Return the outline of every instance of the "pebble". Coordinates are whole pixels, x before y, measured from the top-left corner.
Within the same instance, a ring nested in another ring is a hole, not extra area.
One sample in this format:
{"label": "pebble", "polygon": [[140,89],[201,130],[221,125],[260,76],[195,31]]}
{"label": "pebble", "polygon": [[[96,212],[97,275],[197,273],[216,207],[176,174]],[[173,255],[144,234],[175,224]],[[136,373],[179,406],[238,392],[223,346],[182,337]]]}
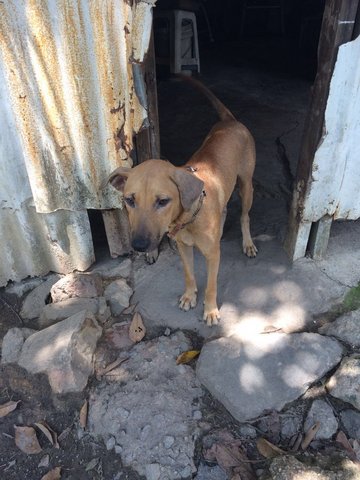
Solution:
{"label": "pebble", "polygon": [[165,448],[169,448],[173,445],[175,440],[174,437],[170,436],[165,436],[164,440],[164,444]]}
{"label": "pebble", "polygon": [[200,420],[202,417],[202,412],[199,410],[195,410],[193,413],[193,418],[196,420]]}
{"label": "pebble", "polygon": [[116,441],[114,437],[110,437],[107,441],[106,444],[106,448],[108,451],[112,450],[115,446]]}

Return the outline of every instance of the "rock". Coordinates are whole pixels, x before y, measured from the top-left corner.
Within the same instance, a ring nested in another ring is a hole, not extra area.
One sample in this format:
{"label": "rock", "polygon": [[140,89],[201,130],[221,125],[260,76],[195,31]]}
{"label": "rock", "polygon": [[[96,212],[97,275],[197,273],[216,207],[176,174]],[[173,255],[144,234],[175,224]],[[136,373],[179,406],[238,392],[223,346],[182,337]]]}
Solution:
{"label": "rock", "polygon": [[360,347],[360,309],[357,310],[347,313],[341,316],[335,321],[331,323],[327,324],[323,326],[319,329],[319,333],[335,337],[345,342],[354,347]]}
{"label": "rock", "polygon": [[26,297],[24,301],[20,312],[20,316],[24,319],[28,320],[36,318],[40,316],[41,312],[45,305],[50,293],[52,286],[59,280],[60,276],[56,274],[49,277],[42,283],[30,292]]}
{"label": "rock", "polygon": [[116,442],[115,438],[113,437],[111,437],[107,440],[106,445],[106,449],[109,451],[113,449],[114,449]]}
{"label": "rock", "polygon": [[357,356],[345,357],[336,371],[326,384],[327,389],[331,395],[353,405],[355,408],[360,409],[360,358]]}
{"label": "rock", "polygon": [[326,401],[321,399],[316,399],[318,400],[314,400],[308,413],[304,426],[304,431],[306,431],[314,425],[318,420],[320,423],[320,427],[318,431],[315,436],[315,439],[330,439],[337,431],[338,427],[338,423],[335,416],[332,408]]}
{"label": "rock", "polygon": [[240,436],[254,439],[255,438],[257,437],[257,432],[255,428],[250,425],[241,425],[239,428],[239,432]]}
{"label": "rock", "polygon": [[353,480],[360,477],[360,469],[359,465],[344,457],[335,455],[331,457],[321,457],[320,455],[307,459],[307,463],[311,461],[311,465],[305,464],[293,456],[285,455],[274,458],[272,461],[269,470],[269,474],[260,477],[260,480],[293,480],[297,479],[306,480]]}
{"label": "rock", "polygon": [[349,437],[355,439],[360,440],[360,412],[349,409],[340,412],[341,420],[344,426],[345,430]]}
{"label": "rock", "polygon": [[42,283],[43,283],[43,279],[36,277],[37,278],[32,278],[24,280],[23,281],[14,283],[6,287],[6,293],[11,294],[18,295],[16,296],[21,297],[26,293],[32,290],[37,287]]}
{"label": "rock", "polygon": [[69,298],[77,297],[84,298],[92,298],[102,296],[103,292],[102,280],[100,275],[96,273],[83,273],[75,272],[67,275],[62,278],[55,284],[51,287],[51,296],[53,303],[65,300]]}
{"label": "rock", "polygon": [[63,393],[81,391],[86,386],[89,376],[93,370],[93,355],[97,341],[101,335],[102,330],[93,315],[83,311],[71,317],[34,334],[27,338],[22,349],[18,364],[32,374],[43,372],[48,375],[50,385],[55,393]]}
{"label": "rock", "polygon": [[45,328],[84,310],[93,313],[100,322],[103,323],[110,317],[110,310],[106,303],[105,297],[99,297],[97,298],[69,298],[55,303],[51,303],[45,306],[42,311],[38,321],[39,328]]}
{"label": "rock", "polygon": [[302,430],[302,426],[303,422],[302,420],[302,416],[298,416],[294,414],[295,415],[287,416],[283,416],[281,419],[281,437],[284,439],[290,439],[301,432]]}
{"label": "rock", "polygon": [[130,299],[133,293],[133,291],[126,281],[122,279],[118,279],[108,285],[105,290],[104,294],[110,305],[111,311],[113,315],[120,315],[124,308],[128,307],[130,303]]}
{"label": "rock", "polygon": [[110,265],[102,267],[97,270],[101,275],[105,279],[119,278],[120,277],[125,279],[129,277],[131,273],[132,267],[132,262],[130,258],[126,258],[119,264],[115,266],[110,266]]}
{"label": "rock", "polygon": [[[111,434],[116,440],[116,444],[121,447],[121,459],[124,466],[130,466],[149,479],[149,465],[160,465],[160,479],[180,479],[185,471],[191,474],[196,471],[193,460],[195,449],[195,443],[200,433],[199,422],[192,417],[194,404],[198,405],[202,390],[193,370],[189,365],[176,365],[176,359],[185,344],[187,350],[191,349],[191,345],[183,333],[179,332],[168,337],[164,336],[136,344],[127,354],[129,358],[114,371],[110,381],[98,384],[90,391],[89,404],[88,431],[96,436],[102,436],[106,441]],[[158,467],[151,467],[151,474],[158,474]]]}
{"label": "rock", "polygon": [[272,333],[267,335],[255,334],[247,339],[242,339],[238,337],[222,338],[206,343],[201,352],[197,365],[197,376],[203,384],[229,411],[238,421],[243,422],[261,415],[265,410],[280,410],[288,403],[296,399],[306,391],[309,385],[320,378],[340,361],[343,349],[338,341],[313,333],[298,333],[292,334]]}
{"label": "rock", "polygon": [[26,328],[11,328],[6,334],[3,339],[2,349],[2,353],[1,364],[16,363],[18,360],[24,343],[27,338],[31,335],[37,331],[32,329]]}
{"label": "rock", "polygon": [[160,465],[155,463],[153,464],[147,464],[145,470],[146,480],[159,480],[160,478],[161,473],[160,470]]}
{"label": "rock", "polygon": [[219,466],[211,467],[208,466],[203,464],[200,464],[197,474],[195,478],[197,480],[227,480],[228,478],[226,474]]}

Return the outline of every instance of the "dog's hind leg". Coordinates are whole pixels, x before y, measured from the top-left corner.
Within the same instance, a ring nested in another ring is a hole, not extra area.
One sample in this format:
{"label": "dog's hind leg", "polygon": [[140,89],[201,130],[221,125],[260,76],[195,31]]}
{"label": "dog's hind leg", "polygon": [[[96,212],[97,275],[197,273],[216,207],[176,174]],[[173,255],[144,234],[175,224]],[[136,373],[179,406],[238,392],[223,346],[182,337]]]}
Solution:
{"label": "dog's hind leg", "polygon": [[187,311],[191,308],[195,308],[197,301],[197,287],[194,272],[193,247],[186,245],[179,240],[177,243],[179,253],[181,257],[183,265],[185,277],[185,292],[181,297],[179,303],[179,308],[183,310]]}
{"label": "dog's hind leg", "polygon": [[242,211],[240,220],[243,240],[243,252],[249,257],[256,257],[257,249],[252,240],[250,232],[250,226],[249,211],[251,208],[253,200],[253,188],[251,180],[247,180],[245,181],[240,178],[239,179],[240,195],[242,202]]}

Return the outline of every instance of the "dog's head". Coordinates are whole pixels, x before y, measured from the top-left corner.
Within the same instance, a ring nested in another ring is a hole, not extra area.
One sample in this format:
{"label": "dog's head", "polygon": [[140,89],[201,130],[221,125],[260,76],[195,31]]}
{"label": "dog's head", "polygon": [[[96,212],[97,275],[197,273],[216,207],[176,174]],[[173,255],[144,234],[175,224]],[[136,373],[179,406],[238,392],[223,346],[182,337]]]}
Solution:
{"label": "dog's head", "polygon": [[191,173],[181,168],[175,167],[168,162],[161,160],[148,160],[133,168],[118,168],[110,175],[107,182],[122,193],[129,217],[132,247],[136,250],[142,252],[152,251],[157,247],[164,234],[168,231],[169,226],[184,210],[188,211],[201,194],[204,186],[203,182]]}

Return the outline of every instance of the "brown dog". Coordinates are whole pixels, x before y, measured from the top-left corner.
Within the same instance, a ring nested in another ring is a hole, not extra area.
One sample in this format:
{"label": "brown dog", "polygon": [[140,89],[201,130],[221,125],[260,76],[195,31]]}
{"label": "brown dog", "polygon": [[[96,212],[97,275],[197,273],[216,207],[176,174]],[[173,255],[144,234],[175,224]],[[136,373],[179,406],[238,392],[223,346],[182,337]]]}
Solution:
{"label": "brown dog", "polygon": [[250,235],[249,214],[253,198],[252,178],[255,165],[255,148],[253,138],[245,126],[238,122],[226,107],[205,87],[198,81],[191,79],[190,82],[203,92],[211,102],[219,114],[220,120],[212,129],[200,148],[183,167],[175,167],[171,163],[161,160],[149,160],[131,169],[119,168],[112,173],[108,180],[114,187],[122,192],[129,216],[133,249],[142,252],[150,252],[156,249],[165,233],[176,240],[185,273],[185,291],[179,302],[179,307],[185,311],[195,307],[197,300],[197,289],[193,265],[193,246],[197,247],[206,259],[208,276],[204,304],[204,318],[209,326],[217,324],[220,317],[217,302],[217,279],[220,257],[220,241],[226,213],[226,206],[238,180],[242,204],[241,224],[244,253],[250,257],[255,257],[257,250]]}

